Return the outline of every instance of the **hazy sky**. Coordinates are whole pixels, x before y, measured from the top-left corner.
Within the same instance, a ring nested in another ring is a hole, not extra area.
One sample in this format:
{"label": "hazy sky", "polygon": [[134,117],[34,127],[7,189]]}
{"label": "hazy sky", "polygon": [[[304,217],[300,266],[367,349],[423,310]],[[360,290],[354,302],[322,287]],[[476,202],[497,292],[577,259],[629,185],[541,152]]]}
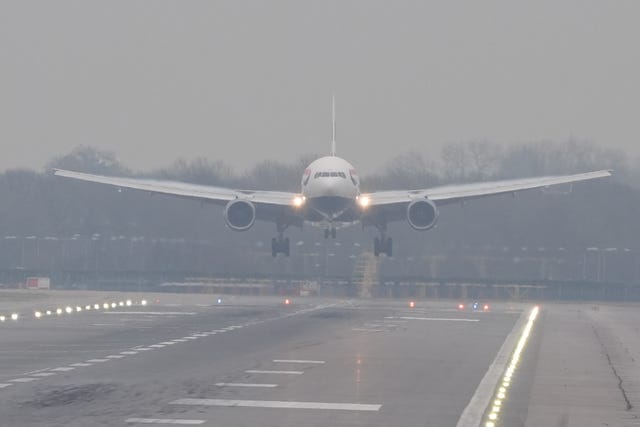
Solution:
{"label": "hazy sky", "polygon": [[239,171],[263,158],[293,160],[301,154],[329,152],[331,91],[336,91],[338,119],[338,153],[366,172],[372,170],[398,151],[415,150],[433,154],[445,142],[487,139],[506,143],[545,139],[564,140],[572,136],[640,153],[640,1],[588,0],[564,1],[336,1],[87,1],[0,1],[0,170],[17,167],[42,168],[47,161],[82,144],[114,151],[125,165],[145,170],[168,164],[179,157],[223,158]]}

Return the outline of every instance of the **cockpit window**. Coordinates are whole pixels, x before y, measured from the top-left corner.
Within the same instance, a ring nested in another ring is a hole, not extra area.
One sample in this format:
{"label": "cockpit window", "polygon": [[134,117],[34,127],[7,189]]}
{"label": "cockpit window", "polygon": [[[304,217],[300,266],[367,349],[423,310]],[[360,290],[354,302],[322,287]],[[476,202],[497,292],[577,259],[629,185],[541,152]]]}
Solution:
{"label": "cockpit window", "polygon": [[343,172],[316,172],[313,177],[316,179],[322,177],[339,177],[345,179],[347,178],[345,173]]}

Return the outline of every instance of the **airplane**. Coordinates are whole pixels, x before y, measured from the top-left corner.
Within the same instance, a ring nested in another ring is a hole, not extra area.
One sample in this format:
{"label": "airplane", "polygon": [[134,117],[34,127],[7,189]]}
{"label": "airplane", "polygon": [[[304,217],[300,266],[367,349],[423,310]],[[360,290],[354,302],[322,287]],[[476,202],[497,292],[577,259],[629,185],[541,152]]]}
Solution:
{"label": "airplane", "polygon": [[439,206],[472,199],[539,188],[544,189],[552,185],[567,184],[611,176],[611,170],[602,170],[577,174],[448,185],[422,189],[372,192],[364,193],[360,191],[360,179],[353,164],[336,155],[335,99],[332,99],[332,134],[330,155],[315,159],[303,172],[300,193],[271,191],[241,190],[172,181],[105,176],[59,169],[54,169],[54,175],[69,178],[114,186],[120,190],[124,188],[140,190],[147,192],[177,196],[224,205],[224,218],[227,226],[234,231],[248,231],[257,220],[275,221],[277,236],[272,239],[272,254],[274,258],[281,254],[290,256],[290,241],[283,234],[289,226],[302,227],[304,223],[323,228],[325,238],[336,238],[336,229],[357,223],[376,227],[380,235],[374,239],[373,249],[376,257],[383,254],[391,258],[393,251],[392,237],[387,236],[387,223],[405,219],[414,230],[423,231],[433,228],[439,219]]}

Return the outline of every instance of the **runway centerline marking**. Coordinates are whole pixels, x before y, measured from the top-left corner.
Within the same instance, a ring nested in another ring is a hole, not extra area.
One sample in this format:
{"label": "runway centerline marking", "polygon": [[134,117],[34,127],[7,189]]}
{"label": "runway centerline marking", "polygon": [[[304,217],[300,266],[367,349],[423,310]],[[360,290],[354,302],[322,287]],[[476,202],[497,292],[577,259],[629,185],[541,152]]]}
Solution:
{"label": "runway centerline marking", "polygon": [[179,419],[162,419],[140,418],[130,418],[124,421],[127,423],[150,424],[168,424],[191,425],[197,425],[202,424],[206,422],[206,420],[201,420]]}
{"label": "runway centerline marking", "polygon": [[119,353],[122,355],[132,355],[139,354],[135,351],[123,351]]}
{"label": "runway centerline marking", "polygon": [[275,363],[288,363],[309,364],[324,364],[325,362],[326,361],[316,360],[312,360],[292,359],[276,359],[272,361]]}
{"label": "runway centerline marking", "polygon": [[294,375],[301,375],[305,372],[301,371],[300,371],[278,370],[245,370],[245,373],[267,374],[275,374]]}
{"label": "runway centerline marking", "polygon": [[379,411],[382,406],[381,404],[336,403],[316,402],[282,401],[237,400],[225,399],[199,399],[185,398],[170,402],[170,404],[181,405],[207,406],[230,407],[250,407],[267,408],[290,409],[309,409],[332,410],[359,411]]}
{"label": "runway centerline marking", "polygon": [[76,369],[73,367],[59,367],[51,369],[51,371],[60,372],[66,372]]}
{"label": "runway centerline marking", "polygon": [[0,389],[8,387],[13,385],[14,384],[6,383],[0,383]]}
{"label": "runway centerline marking", "polygon": [[412,320],[416,320],[439,321],[443,321],[464,322],[479,322],[479,319],[452,318],[446,318],[424,317],[399,316],[389,316],[384,319],[391,319]]}
{"label": "runway centerline marking", "polygon": [[109,359],[89,359],[91,360],[87,360],[86,363],[101,363],[109,361]]}
{"label": "runway centerline marking", "polygon": [[79,367],[85,367],[92,366],[92,364],[90,363],[73,363],[75,364],[71,364],[68,366]]}
{"label": "runway centerline marking", "polygon": [[256,383],[216,383],[215,385],[219,387],[247,387],[252,388],[250,387],[257,388],[273,388],[278,386],[278,384]]}
{"label": "runway centerline marking", "polygon": [[137,311],[139,312],[131,311],[126,312],[120,311],[105,311],[100,314],[113,314],[124,315],[122,314],[131,315],[146,315],[159,316],[166,315],[170,316],[179,315],[196,315],[196,312],[187,312],[165,311],[157,311],[153,312]]}
{"label": "runway centerline marking", "polygon": [[154,344],[147,347],[154,348],[164,348],[165,346],[166,345],[158,344]]}
{"label": "runway centerline marking", "polygon": [[105,357],[108,357],[106,358],[115,359],[120,359],[126,357],[123,355],[110,355]]}
{"label": "runway centerline marking", "polygon": [[42,378],[26,377],[21,377],[23,378],[18,378],[9,380],[10,382],[19,383],[23,383],[35,381],[39,380]]}
{"label": "runway centerline marking", "polygon": [[47,377],[56,375],[56,373],[52,372],[42,372],[38,373],[32,374],[32,376],[41,377]]}

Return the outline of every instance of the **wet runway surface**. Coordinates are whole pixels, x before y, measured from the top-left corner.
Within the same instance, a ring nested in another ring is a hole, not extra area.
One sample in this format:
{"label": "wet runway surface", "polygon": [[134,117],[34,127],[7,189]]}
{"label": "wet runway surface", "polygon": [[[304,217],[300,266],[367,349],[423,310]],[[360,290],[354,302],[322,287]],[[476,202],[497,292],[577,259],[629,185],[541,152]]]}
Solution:
{"label": "wet runway surface", "polygon": [[[420,302],[410,309],[405,301],[294,299],[290,306],[278,298],[231,297],[218,304],[215,296],[165,296],[149,298],[145,306],[138,300],[107,308],[39,317],[21,315],[19,321],[0,323],[0,426],[128,426],[143,425],[278,426],[448,426],[485,425],[490,410],[532,305],[499,304],[487,310],[458,309],[456,301]],[[568,355],[546,341],[561,338],[562,309],[541,310],[539,326],[532,327],[529,343],[523,349],[517,371],[510,377],[495,425],[537,425],[528,419],[548,425],[573,425],[580,408],[569,414],[561,408],[572,407],[570,400],[556,412],[545,399],[559,386],[548,378],[561,361]],[[593,364],[605,380],[616,386],[608,364],[600,365],[602,354],[596,352]],[[618,395],[611,395],[610,421],[625,411]],[[553,329],[543,326],[552,319]]]}
{"label": "wet runway surface", "polygon": [[213,297],[202,297],[198,303],[173,303],[168,295],[158,302],[40,318],[24,318],[0,327],[0,386],[2,425],[59,426],[171,424],[243,426],[330,425],[455,425],[506,337],[520,316],[519,310],[498,309],[487,312],[460,311],[450,303],[436,303],[409,308],[404,302],[373,302],[300,299],[287,307],[277,298],[236,298],[218,305]]}

